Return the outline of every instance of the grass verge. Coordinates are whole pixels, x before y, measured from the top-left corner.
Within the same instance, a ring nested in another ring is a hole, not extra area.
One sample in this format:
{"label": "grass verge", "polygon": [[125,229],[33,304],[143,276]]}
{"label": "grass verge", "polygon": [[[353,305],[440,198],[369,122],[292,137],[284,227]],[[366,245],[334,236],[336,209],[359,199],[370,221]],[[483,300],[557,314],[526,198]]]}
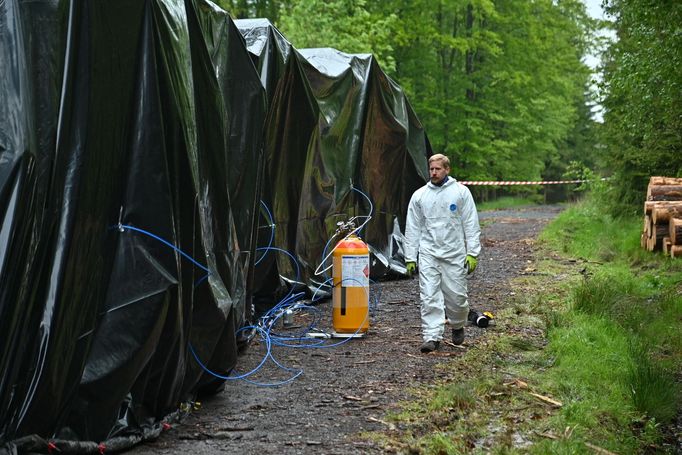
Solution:
{"label": "grass verge", "polygon": [[537,273],[519,278],[512,284],[516,298],[498,311],[497,325],[455,361],[443,365],[442,383],[416,391],[414,401],[402,404],[401,411],[386,417],[394,424],[393,431],[366,435],[380,441],[385,452],[440,454],[479,453],[509,454],[584,453],[678,453],[676,437],[669,430],[680,412],[680,374],[682,370],[682,333],[680,329],[682,306],[682,262],[639,250],[639,220],[615,220],[605,215],[588,201],[569,208],[543,232],[535,266]]}
{"label": "grass verge", "polygon": [[503,209],[524,207],[527,206],[536,206],[537,202],[527,198],[513,197],[502,197],[492,201],[482,202],[477,204],[478,211],[486,211]]}

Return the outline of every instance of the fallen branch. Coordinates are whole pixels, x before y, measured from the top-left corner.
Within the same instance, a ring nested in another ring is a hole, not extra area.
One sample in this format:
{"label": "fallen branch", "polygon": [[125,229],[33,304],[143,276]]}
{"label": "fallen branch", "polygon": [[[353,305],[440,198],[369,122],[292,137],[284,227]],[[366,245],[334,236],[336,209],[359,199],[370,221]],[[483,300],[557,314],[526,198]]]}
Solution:
{"label": "fallen branch", "polygon": [[453,343],[446,340],[442,340],[444,344],[446,344],[457,349],[464,350],[466,350],[466,347],[462,345],[456,345]]}
{"label": "fallen branch", "polygon": [[536,432],[538,435],[546,438],[554,440],[558,440],[560,439],[559,436],[549,433],[542,433]]}
{"label": "fallen branch", "polygon": [[374,409],[379,408],[382,406],[379,404],[373,404],[369,405],[361,406],[360,409],[365,410],[370,409]]}
{"label": "fallen branch", "polygon": [[596,452],[596,453],[604,455],[617,455],[615,453],[592,444],[585,442],[584,444],[589,448]]}
{"label": "fallen branch", "polygon": [[232,427],[223,427],[219,428],[219,431],[231,432],[246,431],[251,431],[255,430],[255,427],[251,426],[236,426]]}
{"label": "fallen branch", "polygon": [[542,401],[557,407],[562,407],[563,405],[562,403],[549,397],[531,392],[529,392],[529,394],[541,400]]}
{"label": "fallen branch", "polygon": [[380,423],[384,425],[389,427],[390,430],[395,430],[395,425],[393,424],[377,418],[369,416],[366,420],[372,422]]}
{"label": "fallen branch", "polygon": [[508,387],[511,386],[515,386],[521,389],[527,389],[529,385],[525,382],[519,379],[515,379],[511,381],[503,384],[503,385]]}

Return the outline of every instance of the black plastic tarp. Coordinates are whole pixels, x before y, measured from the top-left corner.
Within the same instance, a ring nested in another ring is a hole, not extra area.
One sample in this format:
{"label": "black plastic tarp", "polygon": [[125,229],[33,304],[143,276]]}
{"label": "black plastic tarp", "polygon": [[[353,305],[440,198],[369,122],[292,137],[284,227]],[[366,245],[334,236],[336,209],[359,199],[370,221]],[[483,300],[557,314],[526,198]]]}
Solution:
{"label": "black plastic tarp", "polygon": [[[214,391],[223,383],[196,362],[224,376],[236,365],[240,339],[237,332],[252,318],[251,298],[264,297],[271,306],[283,275],[312,287],[321,279],[313,274],[337,222],[353,215],[367,215],[370,206],[350,185],[365,192],[374,204],[373,219],[361,233],[382,265],[373,265],[379,276],[389,269],[409,196],[427,178],[426,159],[430,152],[426,136],[399,86],[384,73],[371,55],[350,55],[328,49],[296,51],[267,21],[237,28],[226,12],[206,0],[0,0],[0,400],[0,452],[55,451],[88,453],[121,449],[159,434],[165,423],[183,412],[200,391]],[[297,278],[287,256],[264,249],[267,245],[291,252],[304,267]]]}
{"label": "black plastic tarp", "polygon": [[320,273],[326,243],[336,230],[337,223],[354,215],[367,215],[370,208],[364,197],[351,189],[351,185],[367,194],[374,206],[373,219],[361,233],[373,254],[372,265],[373,277],[381,277],[391,269],[398,273],[404,271],[399,242],[409,199],[412,193],[427,180],[427,157],[432,153],[426,135],[400,86],[384,73],[371,54],[351,55],[332,49],[294,49],[283,39],[281,34],[267,19],[237,20],[236,22],[260,71],[262,83],[272,91],[265,130],[266,182],[272,193],[264,192],[263,197],[272,207],[276,228],[274,245],[292,253],[301,266],[302,272],[298,278],[291,260],[282,254],[277,257],[277,270],[290,280],[296,280],[311,288],[317,287],[326,277]]}
{"label": "black plastic tarp", "polygon": [[247,48],[251,55],[258,71],[261,81],[270,101],[274,95],[278,82],[281,77],[292,50],[291,44],[268,19],[259,18],[257,19],[239,19],[234,22],[245,39]]}
{"label": "black plastic tarp", "polygon": [[158,433],[163,419],[175,412],[203,386],[215,386],[193,358],[190,348],[210,367],[225,375],[235,364],[237,351],[235,332],[248,318],[248,277],[253,269],[256,208],[259,198],[265,93],[239,33],[226,13],[205,1],[139,0],[25,2],[10,0],[0,2],[0,323],[0,400],[0,440],[7,450],[47,450],[47,443],[30,435],[54,440],[58,448],[89,451],[105,440],[117,448]]}
{"label": "black plastic tarp", "polygon": [[390,269],[400,272],[404,264],[395,249],[394,234],[405,220],[408,202],[413,192],[427,180],[427,159],[431,152],[425,133],[400,86],[387,76],[371,54],[346,54],[334,49],[319,49],[301,49],[297,54],[319,110],[316,128],[309,145],[296,247],[299,254],[305,262],[313,262],[316,257],[321,258],[326,239],[315,238],[315,232],[334,232],[340,214],[363,215],[369,213],[369,202],[356,192],[351,190],[351,185],[367,194],[373,206],[372,219],[361,232],[372,253],[372,277],[382,277]]}

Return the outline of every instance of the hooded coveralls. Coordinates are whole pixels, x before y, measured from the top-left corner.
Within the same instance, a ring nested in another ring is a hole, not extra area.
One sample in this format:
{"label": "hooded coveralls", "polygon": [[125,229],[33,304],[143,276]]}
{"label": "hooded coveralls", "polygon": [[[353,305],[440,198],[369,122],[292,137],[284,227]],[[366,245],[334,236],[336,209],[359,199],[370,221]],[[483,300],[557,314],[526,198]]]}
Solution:
{"label": "hooded coveralls", "polygon": [[424,341],[440,341],[443,337],[445,318],[449,320],[453,329],[459,329],[465,325],[468,315],[466,254],[476,257],[480,254],[480,229],[476,207],[469,189],[449,176],[444,184],[437,186],[429,182],[414,193],[409,203],[406,226],[405,262],[416,262],[418,257],[421,306],[422,332]]}

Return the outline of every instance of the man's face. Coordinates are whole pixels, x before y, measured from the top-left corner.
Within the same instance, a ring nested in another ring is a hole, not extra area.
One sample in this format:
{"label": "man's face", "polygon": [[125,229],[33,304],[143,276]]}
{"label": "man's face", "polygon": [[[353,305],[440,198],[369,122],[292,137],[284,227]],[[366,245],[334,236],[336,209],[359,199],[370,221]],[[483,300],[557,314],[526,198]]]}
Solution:
{"label": "man's face", "polygon": [[436,160],[431,162],[429,166],[430,176],[431,183],[435,184],[440,182],[447,176],[449,172],[449,168],[444,167],[443,161]]}

